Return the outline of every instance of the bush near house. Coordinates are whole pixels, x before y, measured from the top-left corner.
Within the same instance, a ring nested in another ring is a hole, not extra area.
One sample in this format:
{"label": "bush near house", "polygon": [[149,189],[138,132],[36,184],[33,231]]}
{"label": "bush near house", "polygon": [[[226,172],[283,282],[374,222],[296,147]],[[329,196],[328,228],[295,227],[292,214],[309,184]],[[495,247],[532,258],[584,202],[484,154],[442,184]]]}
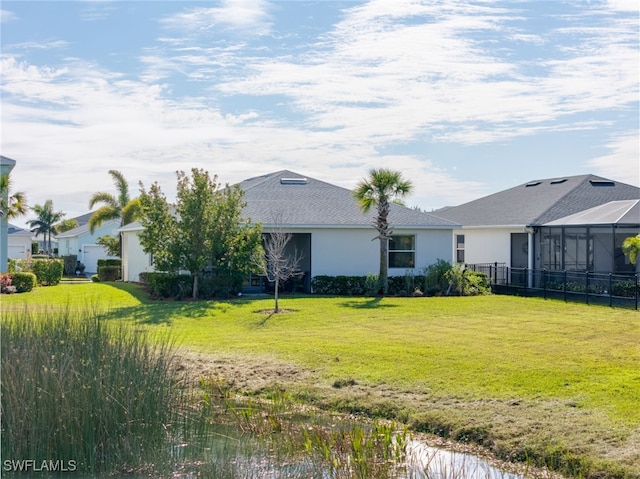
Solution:
{"label": "bush near house", "polygon": [[[489,281],[485,274],[466,270],[461,266],[452,264],[440,259],[438,262],[424,269],[424,274],[416,274],[409,272],[402,276],[392,276],[388,278],[388,294],[392,296],[421,296],[458,295],[466,296],[487,294],[491,293]],[[377,294],[377,279],[376,275],[358,276],[332,276],[320,275],[312,278],[311,283],[313,293],[324,295],[357,296],[365,295],[369,296]]]}
{"label": "bush near house", "polygon": [[16,288],[17,293],[25,292],[29,292],[33,290],[37,285],[37,280],[36,275],[30,272],[16,272],[14,273],[10,273],[11,281],[11,285]]}
{"label": "bush near house", "polygon": [[76,268],[78,260],[76,255],[69,255],[60,257],[64,263],[64,275],[71,276],[75,275]]}
{"label": "bush near house", "polygon": [[115,281],[121,279],[121,259],[99,259],[97,263],[98,269],[98,278],[100,282],[109,281]]}
{"label": "bush near house", "polygon": [[187,274],[181,274],[157,272],[140,273],[140,280],[144,283],[147,290],[151,296],[162,298],[182,298],[191,294],[193,279],[191,275]]}
{"label": "bush near house", "polygon": [[62,278],[64,270],[64,261],[61,259],[46,258],[14,259],[10,260],[8,264],[8,269],[10,273],[33,273],[37,279],[37,284],[45,286],[57,285]]}

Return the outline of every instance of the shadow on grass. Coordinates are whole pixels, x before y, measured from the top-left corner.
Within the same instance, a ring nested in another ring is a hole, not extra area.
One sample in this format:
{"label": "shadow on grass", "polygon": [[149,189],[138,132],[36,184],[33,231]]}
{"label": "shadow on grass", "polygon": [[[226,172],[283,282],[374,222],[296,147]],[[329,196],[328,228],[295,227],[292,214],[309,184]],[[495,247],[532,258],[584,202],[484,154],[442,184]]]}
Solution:
{"label": "shadow on grass", "polygon": [[126,283],[109,283],[114,287],[130,294],[140,301],[140,305],[135,306],[119,307],[115,306],[100,316],[105,319],[118,319],[129,320],[145,324],[170,324],[174,318],[204,318],[222,314],[231,309],[251,302],[251,300],[244,299],[240,300],[194,300],[188,299],[183,301],[171,299],[152,299],[141,285]]}
{"label": "shadow on grass", "polygon": [[382,303],[383,297],[377,296],[369,299],[364,302],[355,300],[351,300],[340,303],[340,306],[347,308],[360,309],[369,309],[386,308],[397,307],[397,305],[385,303]]}

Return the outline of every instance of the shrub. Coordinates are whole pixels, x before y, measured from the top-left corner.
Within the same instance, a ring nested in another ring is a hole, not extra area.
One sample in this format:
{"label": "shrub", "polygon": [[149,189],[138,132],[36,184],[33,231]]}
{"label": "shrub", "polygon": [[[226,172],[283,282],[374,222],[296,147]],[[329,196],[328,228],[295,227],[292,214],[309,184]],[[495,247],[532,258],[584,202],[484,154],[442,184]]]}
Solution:
{"label": "shrub", "polygon": [[244,274],[227,270],[217,272],[213,271],[202,274],[199,279],[198,297],[203,299],[218,298],[226,298],[231,295],[235,295],[242,289],[243,275]]}
{"label": "shrub", "polygon": [[75,275],[76,267],[78,262],[77,255],[69,255],[60,257],[64,263],[64,275],[70,276]]}
{"label": "shrub", "polygon": [[98,259],[97,264],[98,269],[102,266],[107,267],[111,267],[115,266],[120,267],[122,263],[121,259],[115,258],[112,258],[108,259]]}
{"label": "shrub", "polygon": [[193,278],[189,275],[170,273],[154,272],[150,272],[145,275],[145,283],[149,292],[152,296],[167,298],[173,297],[178,298],[182,298],[191,294]]}
{"label": "shrub", "polygon": [[99,281],[103,282],[110,281],[115,281],[120,279],[121,274],[121,270],[120,266],[98,266],[98,277]]}
{"label": "shrub", "polygon": [[36,275],[38,284],[41,285],[57,285],[62,278],[64,269],[64,262],[59,259],[34,259],[32,262],[32,272]]}
{"label": "shrub", "polygon": [[12,283],[12,279],[10,274],[8,273],[3,273],[1,274],[0,275],[0,293],[5,293],[11,291],[7,289],[7,288],[11,287]]}
{"label": "shrub", "polygon": [[91,276],[91,281],[94,282],[100,282],[99,276],[96,274],[95,274]]}
{"label": "shrub", "polygon": [[[376,296],[380,292],[381,286],[379,276],[370,273],[366,277],[364,283],[364,292],[366,296]],[[393,294],[392,292],[394,289],[393,278],[388,278],[389,294]]]}
{"label": "shrub", "polygon": [[361,295],[365,294],[366,288],[365,283],[367,278],[360,276],[332,276],[320,275],[312,278],[311,283],[312,291],[317,294],[326,295]]}
{"label": "shrub", "polygon": [[16,288],[16,292],[29,292],[33,290],[37,285],[37,279],[34,273],[28,272],[17,272],[13,273],[10,273],[11,279],[11,284]]}
{"label": "shrub", "polygon": [[452,268],[452,265],[448,262],[439,258],[436,263],[430,265],[425,268],[424,288],[425,294],[431,296],[439,294],[444,294],[448,289],[450,282],[447,275]]}

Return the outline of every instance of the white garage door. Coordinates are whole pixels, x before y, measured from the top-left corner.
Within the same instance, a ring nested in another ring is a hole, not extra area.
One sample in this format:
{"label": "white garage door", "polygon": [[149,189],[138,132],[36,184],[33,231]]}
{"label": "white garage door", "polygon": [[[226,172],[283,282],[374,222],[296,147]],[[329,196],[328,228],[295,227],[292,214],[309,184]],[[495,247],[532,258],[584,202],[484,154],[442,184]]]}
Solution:
{"label": "white garage door", "polygon": [[97,263],[99,259],[104,259],[109,257],[106,253],[103,247],[98,245],[83,245],[83,256],[82,261],[85,266],[85,275],[97,273]]}
{"label": "white garage door", "polygon": [[27,254],[26,249],[24,245],[8,245],[8,258],[17,259],[23,259],[27,257]]}

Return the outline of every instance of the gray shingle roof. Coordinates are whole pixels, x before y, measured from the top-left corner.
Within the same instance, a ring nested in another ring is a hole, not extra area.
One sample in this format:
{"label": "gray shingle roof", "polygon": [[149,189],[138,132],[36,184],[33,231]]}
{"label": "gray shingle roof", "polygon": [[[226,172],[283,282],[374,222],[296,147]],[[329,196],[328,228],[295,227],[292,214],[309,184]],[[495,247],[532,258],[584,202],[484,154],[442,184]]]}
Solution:
{"label": "gray shingle roof", "polygon": [[[289,226],[320,227],[372,227],[374,211],[363,215],[353,198],[350,190],[308,177],[288,170],[283,170],[245,180],[238,184],[244,191],[247,205],[243,212],[243,216],[266,226],[274,225],[274,217],[279,214],[283,215],[282,222]],[[419,228],[453,228],[459,226],[455,222],[398,205],[392,204],[389,219],[392,226]]]}
{"label": "gray shingle roof", "polygon": [[11,235],[11,234],[18,235],[31,236],[31,231],[12,224],[8,222],[8,234]]}
{"label": "gray shingle roof", "polygon": [[573,176],[536,180],[451,208],[435,212],[440,216],[467,226],[538,226],[611,201],[640,199],[640,188],[593,175]]}

